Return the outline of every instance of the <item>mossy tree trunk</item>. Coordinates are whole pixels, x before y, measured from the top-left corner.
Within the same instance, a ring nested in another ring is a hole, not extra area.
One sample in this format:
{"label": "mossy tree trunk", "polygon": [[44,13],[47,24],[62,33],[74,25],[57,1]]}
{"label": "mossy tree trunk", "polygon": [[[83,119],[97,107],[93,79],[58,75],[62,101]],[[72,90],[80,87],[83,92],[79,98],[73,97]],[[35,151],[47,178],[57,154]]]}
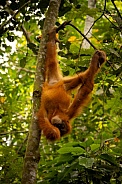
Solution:
{"label": "mossy tree trunk", "polygon": [[44,81],[44,70],[45,62],[46,50],[47,34],[52,27],[54,27],[58,14],[59,9],[61,0],[50,0],[49,7],[46,14],[46,17],[43,29],[42,35],[39,52],[38,54],[38,58],[36,70],[34,85],[33,98],[33,102],[32,119],[29,131],[29,135],[28,138],[26,151],[24,161],[23,171],[22,178],[22,184],[32,184],[36,183],[36,180],[38,165],[40,158],[39,146],[41,133],[39,129],[38,130],[37,119],[36,114],[39,108],[40,104],[40,100],[42,88],[42,85]]}

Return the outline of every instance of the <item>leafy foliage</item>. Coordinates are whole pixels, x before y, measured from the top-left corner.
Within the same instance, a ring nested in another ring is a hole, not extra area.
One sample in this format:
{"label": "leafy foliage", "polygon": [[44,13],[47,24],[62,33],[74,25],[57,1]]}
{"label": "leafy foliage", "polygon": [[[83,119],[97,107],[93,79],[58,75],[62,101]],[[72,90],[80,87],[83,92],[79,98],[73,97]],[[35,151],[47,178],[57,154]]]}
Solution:
{"label": "leafy foliage", "polygon": [[[122,106],[122,53],[121,36],[122,20],[121,16],[122,10],[121,1],[98,1],[95,9],[88,9],[86,0],[66,1],[62,0],[57,25],[65,20],[71,20],[76,27],[83,32],[86,15],[92,15],[96,21],[93,26],[91,42],[99,49],[105,50],[107,54],[107,62],[101,72],[97,77],[95,82],[96,84],[92,96],[92,100],[88,108],[85,109],[81,116],[74,120],[72,133],[68,136],[63,138],[60,142],[52,143],[48,143],[42,135],[40,146],[41,157],[38,172],[38,183],[77,183],[92,183],[97,184],[108,183],[122,183]],[[1,183],[5,184],[9,183],[20,184],[21,178],[23,159],[26,147],[26,142],[28,134],[28,127],[31,120],[32,96],[37,54],[39,46],[39,41],[38,37],[41,33],[42,28],[44,23],[45,13],[47,9],[49,1],[32,1],[28,5],[26,0],[19,1],[11,0],[7,5],[5,0],[0,2],[1,27],[0,30],[1,37],[0,58],[1,69],[0,78],[0,96],[0,101],[1,107],[0,111],[1,125],[0,131],[1,141],[0,149],[1,147]],[[83,39],[79,33],[68,25],[64,30],[59,33],[60,44],[59,45],[59,54],[58,58],[64,75],[72,75],[80,71],[84,71],[88,67],[90,58],[93,53],[93,49],[86,50],[80,49]],[[18,11],[15,17],[13,15],[14,11]]]}
{"label": "leafy foliage", "polygon": [[[119,157],[117,157],[118,153],[113,151],[115,150],[114,149],[109,147],[109,149],[107,149],[107,143],[103,143],[103,145],[99,145],[99,149],[98,147],[98,143],[96,143],[96,140],[92,140],[90,137],[88,140],[83,142],[84,143],[78,142],[73,142],[73,144],[69,143],[65,144],[62,148],[59,149],[57,157],[52,161],[50,161],[47,165],[46,163],[47,167],[44,171],[45,179],[50,183],[81,183],[112,183],[116,180],[117,183],[121,183],[122,179],[121,177],[122,171],[120,163]],[[120,146],[121,148],[121,144],[117,144],[118,148]],[[43,180],[38,183],[43,183],[44,181]],[[94,143],[94,149],[92,149]],[[45,174],[46,171],[46,176]]]}

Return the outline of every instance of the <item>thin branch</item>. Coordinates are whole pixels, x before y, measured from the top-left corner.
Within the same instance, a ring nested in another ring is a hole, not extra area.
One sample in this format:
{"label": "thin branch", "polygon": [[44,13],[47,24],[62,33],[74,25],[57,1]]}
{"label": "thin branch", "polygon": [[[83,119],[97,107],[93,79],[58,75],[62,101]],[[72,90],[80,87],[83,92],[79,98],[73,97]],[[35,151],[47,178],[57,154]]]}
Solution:
{"label": "thin branch", "polygon": [[106,1],[108,0],[105,0],[104,5],[104,13],[106,10]]}
{"label": "thin branch", "polygon": [[17,71],[20,72],[21,70],[26,72],[29,73],[35,73],[35,71],[32,71],[28,69],[20,67],[14,67],[19,70]]}
{"label": "thin branch", "polygon": [[11,18],[7,21],[0,27],[0,31],[3,30],[4,26],[7,26],[5,25],[9,24],[9,22],[12,22],[10,21],[16,17],[16,16],[21,10],[22,9],[32,1],[30,0],[27,2],[18,9]]}
{"label": "thin branch", "polygon": [[76,29],[88,42],[96,51],[97,49],[89,40],[78,28],[71,23],[71,21],[65,21],[65,22],[58,27],[57,26],[56,32],[57,32],[62,29],[64,29],[66,25],[69,25]]}
{"label": "thin branch", "polygon": [[[29,34],[25,28],[23,24],[21,24],[15,16],[14,19],[18,24],[19,25],[20,24],[20,27],[23,33],[23,34],[25,37],[28,44],[27,46],[31,49],[33,53],[37,56],[38,52],[36,48],[38,47],[31,41]],[[11,7],[8,7],[8,8],[8,13],[13,17],[15,14],[13,10],[9,8]],[[8,29],[4,30],[7,31],[7,30]]]}
{"label": "thin branch", "polygon": [[72,26],[74,28],[84,37],[95,50],[97,50],[97,49],[89,40],[78,28],[71,23],[71,19],[70,21],[66,21],[58,27],[57,26],[56,32],[57,32],[62,29],[63,29],[68,25]]}
{"label": "thin branch", "polygon": [[85,39],[86,39],[89,44],[96,50],[98,49],[90,42],[90,41],[79,29],[75,26],[73,24],[69,23],[69,25],[76,29],[83,37]]}
{"label": "thin branch", "polygon": [[29,133],[28,133],[22,144],[20,145],[16,153],[18,154],[21,150],[24,144],[27,142]]}
{"label": "thin branch", "polygon": [[113,64],[111,64],[111,63],[108,59],[107,62],[112,69],[114,72],[115,70],[113,66]]}
{"label": "thin branch", "polygon": [[92,25],[85,35],[86,37],[87,35],[95,24],[99,19],[101,19],[104,14],[104,12],[100,15],[101,16],[97,18]]}
{"label": "thin branch", "polygon": [[[35,45],[31,40],[29,35],[23,24],[20,26],[23,33],[25,37],[28,44],[28,46],[36,56],[38,53],[38,51],[36,49],[37,45],[36,47],[36,43]],[[17,22],[19,23],[18,19]]]}
{"label": "thin branch", "polygon": [[101,19],[104,14],[104,13],[106,9],[106,0],[105,0],[104,4],[104,8],[103,12],[100,16],[100,17],[97,18],[92,25],[88,31],[85,35],[86,37],[87,35],[95,24],[99,19]]}
{"label": "thin branch", "polygon": [[29,34],[25,28],[23,24],[21,25],[21,29],[25,37],[28,44],[27,46],[28,46],[37,57],[38,54],[37,45],[32,42],[30,38]]}
{"label": "thin branch", "polygon": [[120,28],[116,26],[113,22],[110,21],[108,17],[104,14],[104,16],[114,27],[115,28],[118,30],[122,30]]}
{"label": "thin branch", "polygon": [[66,26],[66,25],[70,25],[71,19],[70,21],[66,21],[60,25],[56,28],[56,32],[57,34],[59,30],[63,30]]}
{"label": "thin branch", "polygon": [[22,30],[25,37],[28,43],[31,43],[30,37],[24,26],[25,25],[21,25],[21,30]]}
{"label": "thin branch", "polygon": [[0,133],[0,137],[1,136],[5,135],[10,134],[23,133],[27,133],[29,131],[13,131],[9,132],[4,132]]}
{"label": "thin branch", "polygon": [[115,3],[114,4],[114,0],[111,0],[111,1],[115,8],[118,14],[118,15],[121,19],[122,21],[122,17]]}
{"label": "thin branch", "polygon": [[[106,16],[104,17],[117,29],[121,31],[121,29],[115,25],[115,24],[111,22],[107,16],[105,15],[106,7],[106,0],[105,0],[103,13],[100,15],[101,16],[97,18],[92,25],[88,31],[85,35],[86,36],[90,31],[94,25],[98,20],[102,18],[102,16]],[[118,14],[121,18],[122,20],[122,17],[115,4],[113,0],[111,0],[114,6],[117,11]]]}

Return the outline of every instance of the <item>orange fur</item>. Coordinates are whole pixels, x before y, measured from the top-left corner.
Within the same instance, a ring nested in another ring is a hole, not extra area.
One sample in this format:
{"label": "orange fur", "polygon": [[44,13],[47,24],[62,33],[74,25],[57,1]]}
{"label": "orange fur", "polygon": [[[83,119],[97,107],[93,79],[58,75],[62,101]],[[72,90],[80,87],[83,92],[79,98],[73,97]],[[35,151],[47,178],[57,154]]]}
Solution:
{"label": "orange fur", "polygon": [[[93,56],[91,62],[90,66],[86,71],[75,76],[67,79],[62,77],[56,57],[56,28],[53,28],[49,34],[49,39],[47,45],[46,63],[45,82],[43,86],[42,96],[41,99],[41,105],[37,115],[38,117],[39,128],[42,130],[47,139],[48,139],[52,141],[59,140],[61,136],[62,136],[70,132],[71,130],[70,120],[75,117],[81,113],[83,107],[88,104],[89,98],[90,100],[89,95],[93,89],[94,85],[94,78],[97,73],[98,73],[99,69],[106,59],[106,54],[102,51],[96,51]],[[74,89],[79,86],[79,87],[78,91],[72,103],[71,95],[70,91]]]}

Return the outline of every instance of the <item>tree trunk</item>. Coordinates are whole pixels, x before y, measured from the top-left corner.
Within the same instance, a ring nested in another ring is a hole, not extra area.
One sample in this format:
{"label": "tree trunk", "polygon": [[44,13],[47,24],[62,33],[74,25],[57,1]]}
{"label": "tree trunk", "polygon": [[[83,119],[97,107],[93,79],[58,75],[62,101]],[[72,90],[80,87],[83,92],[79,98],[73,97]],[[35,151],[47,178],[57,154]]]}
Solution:
{"label": "tree trunk", "polygon": [[33,98],[33,102],[32,119],[29,131],[29,135],[28,138],[26,151],[24,161],[23,171],[22,178],[22,184],[35,184],[36,182],[36,177],[37,173],[38,163],[40,159],[39,145],[41,132],[40,131],[38,128],[37,121],[36,112],[38,111],[40,104],[40,100],[42,88],[42,84],[44,81],[44,68],[45,62],[46,50],[47,34],[49,30],[53,27],[54,27],[58,14],[60,4],[61,0],[50,0],[49,7],[47,12],[45,21],[43,29],[42,37],[39,50],[38,59],[35,77],[34,87]]}
{"label": "tree trunk", "polygon": [[[85,22],[84,35],[86,35],[88,39],[91,37],[92,29],[91,29],[90,29],[91,27],[92,26],[94,22],[94,18],[88,15],[87,16]],[[91,9],[96,7],[96,0],[88,0],[88,8],[90,8]],[[84,39],[82,44],[82,48],[87,49],[91,48],[90,47],[90,44],[87,42],[88,41]],[[91,30],[89,32],[89,30],[89,29]]]}

